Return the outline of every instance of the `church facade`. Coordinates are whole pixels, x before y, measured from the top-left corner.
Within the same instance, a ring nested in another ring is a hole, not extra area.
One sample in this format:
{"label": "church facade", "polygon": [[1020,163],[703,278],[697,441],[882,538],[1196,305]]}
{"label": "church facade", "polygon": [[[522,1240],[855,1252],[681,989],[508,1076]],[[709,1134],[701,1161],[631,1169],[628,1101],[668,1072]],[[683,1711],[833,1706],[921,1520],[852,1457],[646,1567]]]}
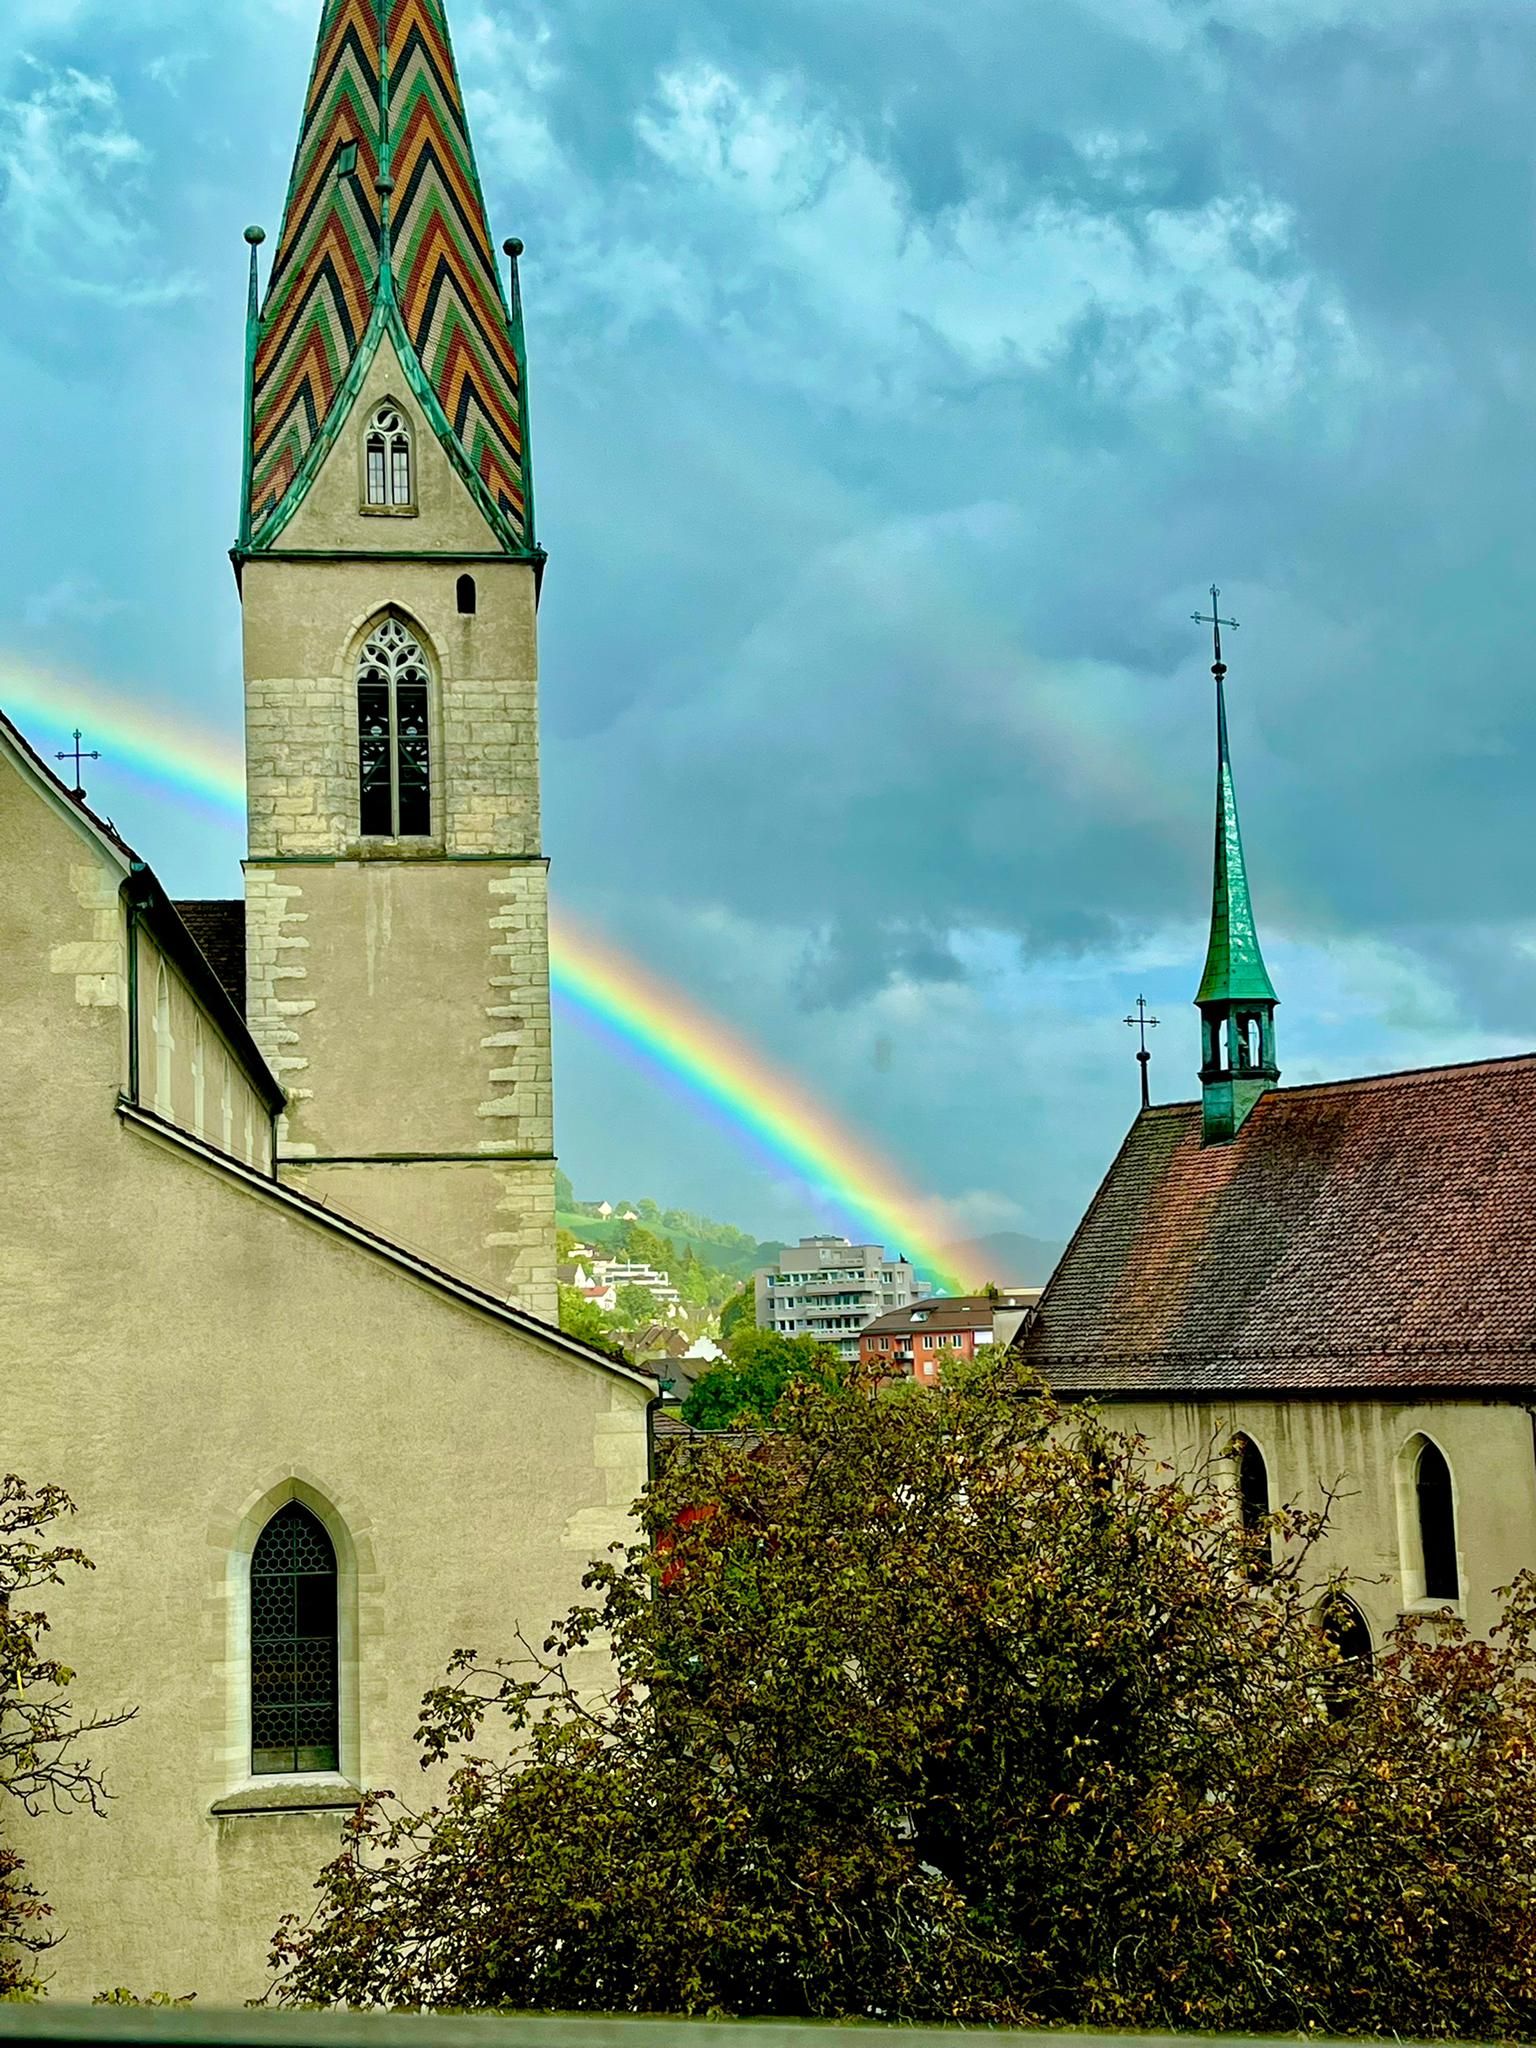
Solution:
{"label": "church facade", "polygon": [[497,271],[441,0],[325,0],[290,192],[264,295],[252,229],[245,466],[236,562],[244,620],[249,839],[244,900],[174,904],[147,863],[0,718],[0,1056],[4,1062],[0,1348],[7,1380],[6,1468],[64,1486],[80,1507],[75,1539],[98,1567],[49,1601],[55,1651],[78,1670],[81,1703],[138,1710],[96,1746],[112,1796],[106,1816],[3,1816],[66,1937],[45,1963],[56,1994],[79,1998],[118,1984],[236,2001],[260,1992],[270,1932],[307,1894],[361,1788],[415,1786],[414,1709],[458,1646],[506,1654],[575,1598],[587,1560],[623,1535],[646,1474],[651,1381],[555,1328],[552,1122],[545,864],[539,823],[536,610],[544,557],[535,540],[515,243],[506,286]]}
{"label": "church facade", "polygon": [[1246,1520],[1285,1502],[1329,1511],[1330,1529],[1318,1566],[1349,1571],[1354,1612],[1344,1647],[1350,1655],[1378,1648],[1402,1615],[1451,1608],[1481,1633],[1498,1619],[1497,1591],[1536,1559],[1536,1055],[1287,1089],[1279,1086],[1274,990],[1260,949],[1238,820],[1219,636],[1216,644],[1217,784],[1212,926],[1199,992],[1203,1051],[1200,1099],[1142,1109],[1070,1242],[1014,1355],[1062,1395],[1096,1401],[1115,1425],[1143,1435],[1156,1456],[1185,1471],[1219,1458]]}

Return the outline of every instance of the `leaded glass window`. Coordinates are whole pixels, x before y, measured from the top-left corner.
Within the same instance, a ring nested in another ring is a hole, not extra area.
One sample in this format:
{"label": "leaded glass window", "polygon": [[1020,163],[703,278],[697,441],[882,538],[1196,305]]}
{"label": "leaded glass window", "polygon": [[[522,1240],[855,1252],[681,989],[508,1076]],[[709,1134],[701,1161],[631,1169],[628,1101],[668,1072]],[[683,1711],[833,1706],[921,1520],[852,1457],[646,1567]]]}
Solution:
{"label": "leaded glass window", "polygon": [[361,654],[358,676],[360,795],[360,831],[366,836],[393,837],[424,836],[430,832],[429,673],[423,651],[400,620],[389,616],[372,632]]}
{"label": "leaded glass window", "polygon": [[401,508],[413,504],[410,432],[403,411],[392,401],[386,401],[377,410],[370,421],[365,442],[366,501],[369,506]]}
{"label": "leaded glass window", "polygon": [[320,1521],[297,1501],[290,1501],[268,1521],[253,1550],[251,1568],[252,1774],[334,1771],[339,1768],[337,1621],[337,1570],[333,1545]]}

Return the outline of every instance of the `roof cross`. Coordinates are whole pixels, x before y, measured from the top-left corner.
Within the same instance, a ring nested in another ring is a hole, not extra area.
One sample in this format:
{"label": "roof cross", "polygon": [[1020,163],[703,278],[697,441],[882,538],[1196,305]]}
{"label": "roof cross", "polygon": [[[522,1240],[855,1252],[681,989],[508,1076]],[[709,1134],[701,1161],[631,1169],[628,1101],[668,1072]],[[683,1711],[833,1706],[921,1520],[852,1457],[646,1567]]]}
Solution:
{"label": "roof cross", "polygon": [[1157,1027],[1159,1020],[1154,1016],[1148,1016],[1145,996],[1138,995],[1133,1012],[1122,1021],[1125,1025],[1137,1028],[1139,1033],[1140,1048],[1136,1056],[1140,1066],[1142,1108],[1150,1108],[1149,1071],[1151,1056],[1146,1043],[1146,1033],[1148,1029]]}
{"label": "roof cross", "polygon": [[81,766],[84,759],[98,760],[100,756],[96,750],[84,751],[81,746],[82,733],[80,728],[75,728],[72,735],[74,744],[71,750],[60,750],[55,754],[59,761],[73,760],[75,772],[75,786],[70,793],[77,801],[84,801],[85,793],[81,777]]}
{"label": "roof cross", "polygon": [[1213,671],[1219,677],[1225,673],[1221,644],[1221,629],[1224,625],[1233,630],[1238,628],[1239,622],[1234,619],[1221,617],[1219,613],[1219,588],[1213,584],[1210,593],[1213,610],[1211,615],[1195,614],[1191,615],[1195,623],[1210,624],[1213,629],[1214,652]]}

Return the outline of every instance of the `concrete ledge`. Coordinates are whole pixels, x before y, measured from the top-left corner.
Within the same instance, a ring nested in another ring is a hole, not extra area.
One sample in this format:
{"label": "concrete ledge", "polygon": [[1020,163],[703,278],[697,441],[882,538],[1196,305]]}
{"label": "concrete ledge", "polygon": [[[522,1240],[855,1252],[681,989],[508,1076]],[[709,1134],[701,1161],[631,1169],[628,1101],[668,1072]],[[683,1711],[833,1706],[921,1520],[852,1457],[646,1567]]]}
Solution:
{"label": "concrete ledge", "polygon": [[214,1802],[208,1811],[217,1816],[354,1809],[364,1796],[361,1788],[338,1776],[296,1776],[289,1778],[277,1778],[255,1781]]}

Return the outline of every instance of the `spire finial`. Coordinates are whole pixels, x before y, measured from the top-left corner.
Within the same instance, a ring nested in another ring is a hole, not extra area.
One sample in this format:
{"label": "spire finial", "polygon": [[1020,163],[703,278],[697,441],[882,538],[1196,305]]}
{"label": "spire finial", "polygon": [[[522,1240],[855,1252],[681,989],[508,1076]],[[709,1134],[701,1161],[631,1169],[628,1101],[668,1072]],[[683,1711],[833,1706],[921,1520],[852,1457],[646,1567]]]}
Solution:
{"label": "spire finial", "polygon": [[1150,1108],[1149,1068],[1152,1055],[1147,1047],[1146,1031],[1159,1025],[1159,1018],[1147,1015],[1147,1005],[1144,995],[1138,995],[1132,1012],[1122,1020],[1124,1024],[1139,1029],[1139,1049],[1136,1055],[1140,1068],[1141,1104],[1143,1109]]}
{"label": "spire finial", "polygon": [[265,229],[253,223],[244,230],[244,238],[249,250],[249,264],[245,351],[242,483],[237,546],[242,553],[249,546],[254,436],[253,400],[255,359],[260,330],[259,275],[258,252],[266,238]]}
{"label": "spire finial", "polygon": [[1226,672],[1221,643],[1221,629],[1223,624],[1232,630],[1238,630],[1239,622],[1234,619],[1221,617],[1219,611],[1220,588],[1213,583],[1209,588],[1213,614],[1207,615],[1197,612],[1191,616],[1196,623],[1209,624],[1213,630],[1213,655],[1212,672],[1220,682]]}

